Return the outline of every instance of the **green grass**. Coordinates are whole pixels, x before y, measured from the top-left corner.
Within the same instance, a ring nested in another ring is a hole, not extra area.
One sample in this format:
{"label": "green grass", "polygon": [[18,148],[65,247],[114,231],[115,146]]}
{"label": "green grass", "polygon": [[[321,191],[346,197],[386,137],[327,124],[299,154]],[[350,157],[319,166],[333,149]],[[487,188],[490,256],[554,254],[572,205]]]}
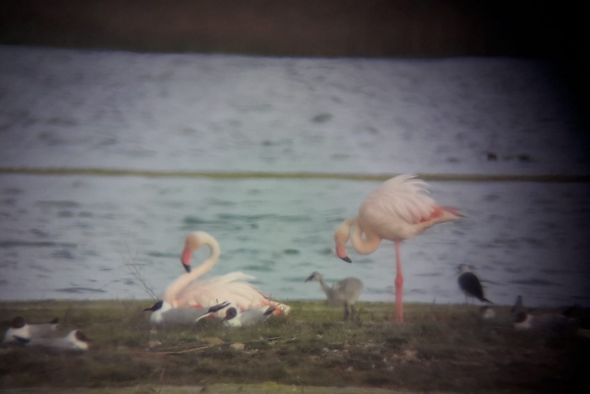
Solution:
{"label": "green grass", "polygon": [[[31,387],[52,392],[81,390],[85,393],[118,392],[151,393],[176,393],[187,387],[205,392],[263,392],[269,387],[276,392],[339,392],[345,387],[356,389],[350,392],[381,392],[376,389],[393,389],[402,391],[481,392],[522,392],[559,391],[587,381],[582,375],[588,367],[585,357],[589,346],[588,340],[569,332],[559,335],[515,332],[509,324],[507,307],[500,308],[500,317],[494,322],[480,321],[476,306],[412,304],[406,305],[406,324],[398,325],[391,322],[392,305],[384,303],[360,303],[359,320],[344,323],[340,308],[330,308],[322,302],[290,302],[292,311],[289,317],[272,319],[259,326],[235,329],[225,328],[215,321],[206,321],[194,327],[175,327],[152,332],[142,309],[151,303],[146,301],[43,301],[39,302],[0,302],[0,311],[7,320],[19,314],[32,322],[59,317],[63,332],[79,327],[92,341],[91,350],[82,354],[61,354],[44,350],[7,347],[0,348],[0,389],[18,392]],[[3,331],[7,325],[6,320],[1,327]]]}

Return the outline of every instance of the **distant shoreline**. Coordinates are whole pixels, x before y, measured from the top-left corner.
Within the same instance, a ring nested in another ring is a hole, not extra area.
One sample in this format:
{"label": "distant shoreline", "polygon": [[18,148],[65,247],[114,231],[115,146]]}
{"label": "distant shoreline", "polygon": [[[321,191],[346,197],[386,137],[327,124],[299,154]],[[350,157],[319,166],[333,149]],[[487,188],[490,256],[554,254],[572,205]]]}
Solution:
{"label": "distant shoreline", "polygon": [[[334,180],[369,181],[383,181],[397,174],[372,174],[350,173],[316,172],[300,172],[234,171],[163,170],[120,168],[74,167],[0,167],[0,175],[16,174],[21,175],[64,176],[134,177],[165,178],[205,178],[222,180],[227,179],[290,179],[311,180],[315,179]],[[426,181],[441,182],[533,182],[556,183],[583,183],[590,182],[590,174],[495,174],[473,173],[416,173],[417,176]]]}

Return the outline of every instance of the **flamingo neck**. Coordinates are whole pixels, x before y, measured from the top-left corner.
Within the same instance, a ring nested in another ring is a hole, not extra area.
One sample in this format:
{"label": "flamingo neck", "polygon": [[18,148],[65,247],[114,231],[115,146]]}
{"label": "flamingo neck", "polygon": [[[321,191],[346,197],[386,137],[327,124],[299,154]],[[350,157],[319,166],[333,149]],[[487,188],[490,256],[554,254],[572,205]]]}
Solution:
{"label": "flamingo neck", "polygon": [[351,226],[354,219],[347,219],[337,228],[334,234],[334,239],[336,247],[336,255],[340,258],[347,258],[346,244],[348,243],[350,236]]}
{"label": "flamingo neck", "polygon": [[323,278],[323,277],[319,276],[318,280],[322,289],[327,296],[330,297],[332,289],[326,284]]}
{"label": "flamingo neck", "polygon": [[[210,250],[210,255],[202,264],[195,268],[189,273],[183,274],[172,283],[166,290],[163,297],[164,301],[169,303],[172,307],[176,307],[176,296],[187,286],[193,281],[211,270],[218,261],[221,253],[219,243],[211,236],[205,233],[200,233],[199,245],[204,244],[208,246]],[[196,248],[191,251],[196,251]]]}
{"label": "flamingo neck", "polygon": [[[204,244],[209,247],[210,251],[209,257],[199,266],[192,270],[188,275],[193,275],[192,278],[193,279],[203,275],[211,270],[217,263],[219,259],[221,252],[219,244],[216,239],[209,235],[205,233],[200,233],[200,245]],[[197,249],[193,249],[193,252]]]}
{"label": "flamingo neck", "polygon": [[359,224],[356,218],[351,221],[351,225],[353,229],[351,236],[352,245],[356,251],[360,254],[369,254],[375,251],[379,247],[381,240],[381,238],[375,234],[367,231],[363,231]]}

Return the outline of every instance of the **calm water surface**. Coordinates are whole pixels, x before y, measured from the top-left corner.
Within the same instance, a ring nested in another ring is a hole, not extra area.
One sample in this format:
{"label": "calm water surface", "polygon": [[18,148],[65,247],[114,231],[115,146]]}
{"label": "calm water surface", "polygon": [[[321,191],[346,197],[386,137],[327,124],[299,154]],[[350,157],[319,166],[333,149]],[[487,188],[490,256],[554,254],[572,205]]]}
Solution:
{"label": "calm water surface", "polygon": [[[0,299],[95,298],[147,298],[137,272],[157,294],[182,271],[178,257],[187,231],[207,230],[220,241],[223,255],[212,275],[238,270],[255,276],[258,287],[279,299],[323,298],[317,283],[303,283],[312,270],[321,271],[329,281],[355,275],[365,282],[364,300],[393,300],[393,245],[385,244],[371,256],[351,255],[355,263],[349,265],[333,257],[332,233],[342,219],[354,215],[360,201],[377,183],[368,181],[273,179],[213,179],[14,175],[1,170],[8,167],[119,168],[157,170],[307,172],[382,174],[410,173],[555,174],[588,174],[590,145],[575,114],[571,114],[568,94],[547,65],[520,59],[302,59],[183,54],[157,54],[8,47],[0,48]],[[448,182],[431,184],[435,200],[458,207],[467,215],[461,222],[438,226],[402,246],[408,301],[464,302],[456,283],[455,270],[458,263],[472,264],[485,283],[489,299],[508,305],[521,293],[528,305],[590,304],[587,281],[590,277],[588,231],[590,215],[589,185],[582,183],[474,183]]]}
{"label": "calm water surface", "polygon": [[[211,274],[219,274],[238,270],[253,275],[262,290],[280,299],[308,299],[322,296],[316,283],[304,283],[305,277],[315,270],[321,271],[330,281],[352,275],[362,278],[366,285],[364,300],[393,300],[393,244],[386,243],[373,255],[360,256],[351,251],[354,264],[345,264],[333,255],[332,231],[346,217],[354,214],[354,207],[376,183],[321,180],[242,180],[115,178],[60,176],[55,177],[3,175],[1,190],[0,230],[3,235],[0,243],[2,276],[0,299],[58,298],[143,298],[148,296],[130,265],[137,264],[144,279],[155,292],[161,292],[169,282],[182,273],[179,256],[185,234],[196,229],[209,231],[221,242],[222,258]],[[406,279],[406,297],[409,301],[463,302],[463,297],[457,288],[455,270],[460,262],[473,265],[485,283],[489,298],[498,303],[511,303],[517,294],[522,294],[529,305],[546,305],[589,302],[587,282],[590,272],[586,257],[590,249],[586,235],[589,229],[590,204],[584,196],[590,191],[584,184],[501,183],[432,183],[433,194],[439,201],[461,207],[466,216],[463,221],[436,226],[416,239],[405,242],[402,249]],[[196,259],[204,259],[205,253],[198,252]]]}

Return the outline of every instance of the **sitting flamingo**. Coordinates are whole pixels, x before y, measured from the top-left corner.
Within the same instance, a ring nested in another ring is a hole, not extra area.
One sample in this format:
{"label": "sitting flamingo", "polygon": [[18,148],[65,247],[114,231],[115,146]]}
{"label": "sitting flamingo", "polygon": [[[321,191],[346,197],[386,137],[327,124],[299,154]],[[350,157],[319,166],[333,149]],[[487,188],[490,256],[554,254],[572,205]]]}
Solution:
{"label": "sitting flamingo", "polygon": [[[289,314],[289,306],[276,302],[263,294],[251,284],[245,281],[254,278],[239,272],[235,272],[205,280],[196,280],[201,276],[210,271],[220,258],[220,246],[213,236],[203,231],[191,232],[186,238],[184,249],[182,253],[181,260],[186,272],[171,283],[165,291],[163,301],[167,303],[173,308],[209,308],[220,303],[229,302],[242,312],[252,308],[256,308],[264,306],[275,306],[274,315]],[[210,255],[202,264],[191,270],[191,261],[193,253],[204,245],[210,248]],[[221,319],[225,318],[225,313],[220,310],[213,314]]]}

